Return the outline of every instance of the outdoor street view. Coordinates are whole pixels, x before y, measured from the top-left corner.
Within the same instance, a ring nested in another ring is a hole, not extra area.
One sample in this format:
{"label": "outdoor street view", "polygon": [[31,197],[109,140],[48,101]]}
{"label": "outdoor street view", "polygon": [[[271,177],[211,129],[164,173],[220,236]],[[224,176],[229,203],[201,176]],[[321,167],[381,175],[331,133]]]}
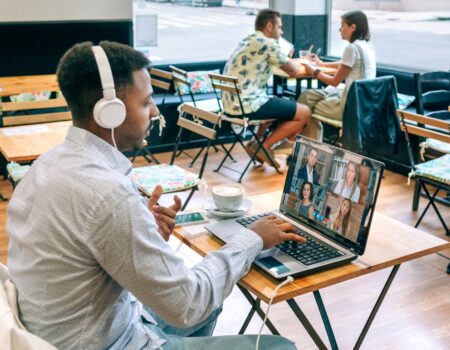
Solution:
{"label": "outdoor street view", "polygon": [[[218,60],[227,59],[239,40],[253,30],[255,15],[258,9],[268,7],[268,0],[246,1],[225,0],[222,7],[196,7],[179,5],[169,2],[161,3],[138,0],[134,4],[134,15],[157,14],[158,30],[156,47],[141,47],[149,55],[154,63]],[[450,70],[450,11],[430,12],[391,12],[375,10],[363,10],[368,14],[372,36],[372,42],[375,48],[378,63],[396,67],[420,70]],[[340,57],[345,45],[339,34],[340,16],[348,10],[332,10],[331,39],[329,55]]]}

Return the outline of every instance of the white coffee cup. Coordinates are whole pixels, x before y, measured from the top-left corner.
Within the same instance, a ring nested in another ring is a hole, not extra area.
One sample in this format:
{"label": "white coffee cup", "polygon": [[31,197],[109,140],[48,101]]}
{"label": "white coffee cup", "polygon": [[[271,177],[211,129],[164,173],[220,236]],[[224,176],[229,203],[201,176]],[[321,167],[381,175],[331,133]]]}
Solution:
{"label": "white coffee cup", "polygon": [[222,211],[233,211],[237,210],[241,207],[245,191],[243,187],[239,185],[235,184],[229,185],[218,185],[213,187],[211,191],[213,200],[217,208]]}

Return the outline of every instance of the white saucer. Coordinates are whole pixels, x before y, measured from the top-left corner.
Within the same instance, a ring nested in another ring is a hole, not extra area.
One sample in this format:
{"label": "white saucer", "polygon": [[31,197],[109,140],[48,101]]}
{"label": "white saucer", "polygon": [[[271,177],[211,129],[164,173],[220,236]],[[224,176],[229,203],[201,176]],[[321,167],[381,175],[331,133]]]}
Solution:
{"label": "white saucer", "polygon": [[214,216],[221,218],[231,218],[241,216],[251,209],[252,205],[252,201],[248,199],[244,199],[239,209],[235,211],[220,211],[215,205],[211,198],[210,200],[209,199],[205,204],[204,209],[209,213]]}

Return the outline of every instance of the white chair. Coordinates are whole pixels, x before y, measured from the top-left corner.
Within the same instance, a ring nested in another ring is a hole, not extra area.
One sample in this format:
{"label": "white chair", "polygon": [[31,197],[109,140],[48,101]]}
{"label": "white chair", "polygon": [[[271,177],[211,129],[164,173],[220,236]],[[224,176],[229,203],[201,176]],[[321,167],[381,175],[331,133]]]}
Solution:
{"label": "white chair", "polygon": [[18,306],[17,305],[17,291],[9,276],[8,268],[4,265],[0,263],[0,349],[5,350],[56,350],[56,348],[42,339],[28,332],[19,318]]}

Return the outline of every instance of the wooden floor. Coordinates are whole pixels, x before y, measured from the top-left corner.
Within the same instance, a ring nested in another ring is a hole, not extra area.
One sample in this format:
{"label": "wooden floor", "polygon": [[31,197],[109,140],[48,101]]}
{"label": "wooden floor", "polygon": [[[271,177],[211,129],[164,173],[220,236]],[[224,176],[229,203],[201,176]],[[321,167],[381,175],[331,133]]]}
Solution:
{"label": "wooden floor", "polygon": [[[435,254],[403,264],[363,344],[362,349],[449,349],[450,339],[450,278],[445,271],[449,262],[450,251],[446,250],[442,255]],[[352,349],[376,299],[385,282],[390,270],[384,270],[331,287],[321,291],[340,349]],[[413,226],[419,214],[411,211],[411,205],[413,185],[406,186],[406,177],[387,171],[382,183],[376,210]],[[284,302],[271,307],[270,317],[281,334],[294,341],[299,349],[316,349],[315,345]],[[214,335],[237,334],[250,306],[236,287],[224,305],[224,310],[217,325]],[[279,175],[272,169],[266,166],[251,169],[242,182],[248,195],[253,195],[281,189],[285,179],[286,167],[283,175]],[[238,175],[232,171],[224,170],[219,174],[212,172],[224,153],[213,154],[208,159],[205,177],[208,186],[225,183],[235,183]],[[323,338],[326,339],[326,334],[321,322],[317,307],[311,294],[295,299]],[[6,216],[7,202],[0,202],[0,261],[5,263],[7,259],[7,249]],[[420,227],[427,234],[432,234],[448,240],[432,208]],[[201,258],[186,247],[182,247],[178,253],[184,257],[188,265],[195,264]],[[203,190],[197,193],[190,207],[200,206],[207,197],[207,186],[203,186]],[[8,197],[11,197],[11,185],[5,181],[0,181],[0,192]],[[247,333],[257,333],[262,321],[255,317],[250,324]],[[233,167],[241,168],[246,155],[242,151]],[[446,222],[450,222],[450,209],[441,206]],[[177,164],[185,167],[189,161],[186,156],[181,156]],[[168,161],[168,154],[160,154],[156,156],[162,161]],[[135,165],[146,165],[145,160],[139,159]],[[171,243],[175,248],[178,244],[174,237]],[[284,162],[282,154],[278,160]],[[422,199],[420,209],[426,201]],[[171,197],[166,197],[165,201],[170,201]],[[273,203],[274,209],[279,204]],[[269,334],[266,328],[263,333]]]}

